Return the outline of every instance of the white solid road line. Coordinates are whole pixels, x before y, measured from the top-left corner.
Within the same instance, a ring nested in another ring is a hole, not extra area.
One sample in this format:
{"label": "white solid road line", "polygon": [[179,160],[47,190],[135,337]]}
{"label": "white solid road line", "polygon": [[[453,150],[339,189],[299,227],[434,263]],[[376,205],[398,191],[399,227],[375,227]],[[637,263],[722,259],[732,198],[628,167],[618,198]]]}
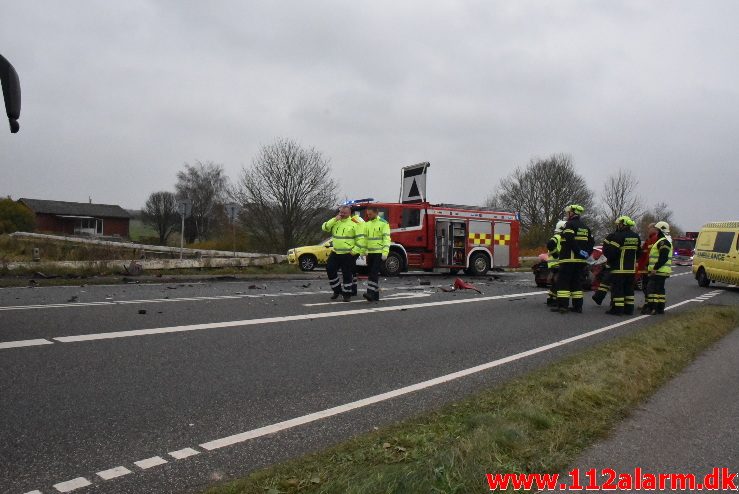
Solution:
{"label": "white solid road line", "polygon": [[188,301],[210,301],[275,297],[308,295],[333,293],[330,291],[305,291],[303,292],[287,292],[256,294],[243,294],[211,296],[168,298],[143,299],[127,300],[112,300],[88,302],[55,303],[47,304],[22,305],[10,306],[0,306],[0,311],[33,310],[38,309],[61,308],[73,308],[99,306],[122,305],[134,304],[157,303],[179,302]]}
{"label": "white solid road line", "polygon": [[[199,447],[207,451],[211,451],[241,443],[251,439],[271,434],[364,407],[455,380],[575,342],[623,326],[639,321],[652,316],[642,315],[578,335],[495,360],[490,362],[401,388],[296,418],[199,444]],[[84,478],[80,478],[53,486],[61,492],[67,492],[91,484]],[[150,458],[133,462],[142,470],[166,463],[160,456]],[[178,460],[202,453],[194,448],[183,448],[166,454]],[[695,302],[697,299],[690,299],[668,306],[665,310],[670,310],[688,303]],[[414,304],[415,307],[436,304]],[[547,292],[527,292],[528,295]],[[506,297],[519,296],[522,294],[513,294]],[[497,296],[491,298],[502,298],[506,296]],[[481,299],[468,299],[475,302]],[[346,311],[354,313],[358,311]]]}
{"label": "white solid road line", "polygon": [[391,391],[335,407],[274,424],[200,444],[201,448],[209,451],[233,445],[255,438],[274,433],[367,406],[448,382],[531,356],[623,326],[650,317],[645,315],[636,317],[595,330],[502,358],[483,364]]}
{"label": "white solid road line", "polygon": [[184,459],[201,453],[193,448],[186,448],[168,453],[168,454],[177,460]]}
{"label": "white solid road line", "polygon": [[53,487],[58,491],[63,493],[70,492],[77,489],[91,485],[90,481],[83,477],[79,477],[74,479],[56,484]]}
{"label": "white solid road line", "polygon": [[96,476],[97,475],[104,480],[109,480],[125,475],[132,473],[130,470],[123,466],[119,466],[111,469],[105,470],[106,471],[97,472]]}
{"label": "white solid road line", "polygon": [[135,460],[134,464],[143,470],[155,467],[166,463],[168,462],[159,456],[156,456],[142,460],[136,461]]}
{"label": "white solid road line", "polygon": [[43,345],[53,344],[53,342],[45,339],[32,339],[30,340],[21,340],[5,342],[0,342],[0,349],[5,349],[23,347]]}
{"label": "white solid road line", "polygon": [[42,494],[41,491],[37,490],[33,490],[35,491],[31,491],[24,494]]}
{"label": "white solid road line", "polygon": [[482,302],[486,301],[546,294],[544,291],[534,291],[512,294],[441,301],[413,304],[375,307],[362,309],[284,316],[200,324],[113,332],[57,337],[51,338],[57,342],[67,343],[100,340],[181,332],[212,329],[251,326],[274,323],[330,318],[384,312],[391,312],[458,304]]}
{"label": "white solid road line", "polygon": [[[413,298],[419,298],[430,297],[434,292],[417,291],[415,292],[411,292],[397,293],[384,296],[382,300],[395,300]],[[301,304],[306,307],[334,305],[337,306],[345,302],[333,301],[335,302],[328,302]],[[360,299],[351,301],[350,303],[359,303],[368,304],[368,301],[361,297]]]}

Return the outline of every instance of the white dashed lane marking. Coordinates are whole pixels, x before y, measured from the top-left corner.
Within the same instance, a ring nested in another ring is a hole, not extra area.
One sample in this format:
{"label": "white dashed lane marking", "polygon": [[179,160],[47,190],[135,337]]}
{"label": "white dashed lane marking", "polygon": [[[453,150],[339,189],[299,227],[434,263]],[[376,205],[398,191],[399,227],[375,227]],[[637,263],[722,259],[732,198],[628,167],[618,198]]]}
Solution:
{"label": "white dashed lane marking", "polygon": [[74,479],[56,484],[52,487],[58,491],[64,493],[71,492],[77,489],[91,485],[90,481],[83,477],[79,477]]}
{"label": "white dashed lane marking", "polygon": [[[534,355],[541,353],[623,326],[651,317],[645,315],[632,318],[578,335],[525,351],[473,367],[401,388],[299,417],[199,444],[199,447],[207,451],[211,451],[242,443],[248,440],[275,433],[344,413],[455,380]],[[54,485],[54,488],[60,492],[69,492],[92,484],[87,479],[80,477],[75,479]],[[160,455],[134,462],[134,464],[143,470],[167,463]],[[178,461],[203,453],[193,448],[185,448],[167,453],[167,454]],[[120,466],[97,474],[103,478],[106,473],[120,473],[110,479],[131,473],[127,468]],[[671,310],[683,305],[698,301],[695,299],[689,299],[669,306],[665,310]],[[486,297],[484,299],[515,297],[519,297],[523,294],[515,294],[506,296]],[[479,298],[454,301],[448,303],[460,303],[482,300]],[[414,304],[414,307],[438,305],[431,303],[426,304]],[[547,292],[527,292],[526,295],[542,294]],[[397,306],[384,308],[388,310],[397,309]],[[40,491],[33,491],[26,494],[36,494]],[[346,311],[354,313],[366,311]]]}
{"label": "white dashed lane marking", "polygon": [[123,466],[119,466],[111,469],[105,470],[106,471],[97,472],[97,475],[104,480],[109,480],[125,475],[132,473],[130,470]]}
{"label": "white dashed lane marking", "polygon": [[144,470],[158,466],[168,462],[159,456],[155,456],[150,458],[145,459],[134,462],[135,465]]}
{"label": "white dashed lane marking", "polygon": [[193,448],[186,448],[168,453],[168,454],[177,460],[184,459],[201,453]]}

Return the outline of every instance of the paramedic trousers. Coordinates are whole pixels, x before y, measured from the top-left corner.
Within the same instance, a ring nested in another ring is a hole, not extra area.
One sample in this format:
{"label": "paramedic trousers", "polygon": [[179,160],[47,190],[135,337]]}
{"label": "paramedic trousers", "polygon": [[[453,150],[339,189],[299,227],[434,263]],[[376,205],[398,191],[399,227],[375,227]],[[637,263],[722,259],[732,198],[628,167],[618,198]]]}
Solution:
{"label": "paramedic trousers", "polygon": [[648,286],[647,303],[649,308],[657,314],[663,314],[664,312],[666,301],[666,295],[665,284],[667,276],[652,275],[648,279]]}
{"label": "paramedic trousers", "polygon": [[582,287],[584,272],[587,266],[586,262],[561,262],[559,265],[559,271],[556,285],[557,303],[558,307],[563,308],[567,308],[569,303],[569,299],[572,298],[572,309],[576,312],[581,312],[583,305],[583,294]]}
{"label": "paramedic trousers", "polygon": [[368,270],[368,278],[367,293],[372,300],[379,301],[379,279],[382,262],[382,254],[378,253],[377,254],[371,253],[366,255],[366,259]]}
{"label": "paramedic trousers", "polygon": [[611,293],[613,304],[612,310],[617,313],[623,313],[629,315],[634,314],[634,274],[628,273],[613,273],[611,279]]}
{"label": "paramedic trousers", "polygon": [[[335,294],[351,295],[352,285],[352,281],[355,269],[355,257],[350,254],[338,254],[333,252],[328,256],[326,271],[331,288]],[[341,280],[338,273],[340,269],[342,273]]]}

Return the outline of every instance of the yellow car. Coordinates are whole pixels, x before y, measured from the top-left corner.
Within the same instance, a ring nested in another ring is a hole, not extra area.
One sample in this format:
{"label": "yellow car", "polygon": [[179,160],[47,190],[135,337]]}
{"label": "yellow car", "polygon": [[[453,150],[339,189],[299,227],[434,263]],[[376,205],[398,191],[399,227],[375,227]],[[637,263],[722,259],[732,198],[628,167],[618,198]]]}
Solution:
{"label": "yellow car", "polygon": [[301,270],[306,271],[310,271],[314,269],[319,265],[325,265],[328,257],[331,252],[332,241],[329,239],[317,245],[299,247],[289,250],[287,255],[289,264],[298,264]]}

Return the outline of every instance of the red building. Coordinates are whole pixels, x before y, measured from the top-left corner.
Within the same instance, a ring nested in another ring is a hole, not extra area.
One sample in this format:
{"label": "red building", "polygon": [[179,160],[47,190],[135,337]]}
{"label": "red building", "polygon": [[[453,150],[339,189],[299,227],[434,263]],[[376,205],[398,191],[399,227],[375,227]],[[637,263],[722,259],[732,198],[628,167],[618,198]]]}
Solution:
{"label": "red building", "polygon": [[26,206],[35,214],[37,231],[43,233],[55,233],[71,235],[109,236],[129,237],[129,230],[130,214],[118,205],[112,205],[56,201],[22,198],[16,201]]}

